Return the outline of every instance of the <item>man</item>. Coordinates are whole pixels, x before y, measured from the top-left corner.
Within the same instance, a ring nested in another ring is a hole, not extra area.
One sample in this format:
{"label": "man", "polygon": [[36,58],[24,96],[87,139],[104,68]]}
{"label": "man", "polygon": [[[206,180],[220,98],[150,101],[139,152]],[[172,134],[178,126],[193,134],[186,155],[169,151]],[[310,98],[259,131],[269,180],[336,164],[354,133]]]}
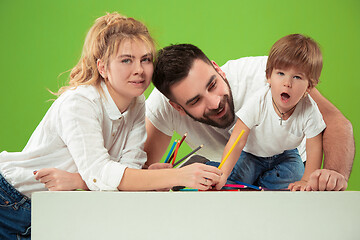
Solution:
{"label": "man", "polygon": [[[156,87],[146,101],[147,113],[146,125],[148,137],[144,147],[148,157],[147,165],[158,162],[164,154],[169,144],[174,130],[180,134],[188,133],[186,141],[192,149],[204,143],[204,146],[198,153],[213,161],[220,161],[226,143],[230,135],[229,131],[234,124],[235,117],[234,113],[239,110],[255,91],[265,85],[266,81],[265,75],[266,57],[256,57],[244,58],[228,62],[221,68],[213,61],[209,60],[201,50],[191,44],[181,44],[167,47],[160,51],[155,63],[153,82]],[[315,171],[310,178],[306,190],[345,190],[352,166],[355,149],[351,123],[344,117],[338,109],[319,93],[317,89],[313,89],[310,94],[317,104],[322,114],[327,127],[323,133],[324,169]]]}

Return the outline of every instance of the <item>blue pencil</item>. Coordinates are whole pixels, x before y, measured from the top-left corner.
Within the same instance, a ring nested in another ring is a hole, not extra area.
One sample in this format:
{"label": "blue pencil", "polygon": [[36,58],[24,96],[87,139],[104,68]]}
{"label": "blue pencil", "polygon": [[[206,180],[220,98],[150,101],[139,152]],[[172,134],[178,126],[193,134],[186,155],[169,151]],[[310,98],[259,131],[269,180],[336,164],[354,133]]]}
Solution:
{"label": "blue pencil", "polygon": [[263,188],[259,187],[249,184],[238,181],[235,181],[236,183],[247,186],[248,187],[258,190],[261,190]]}
{"label": "blue pencil", "polygon": [[174,143],[173,143],[171,148],[164,162],[165,163],[167,163],[170,157],[177,142],[177,140],[175,140]]}

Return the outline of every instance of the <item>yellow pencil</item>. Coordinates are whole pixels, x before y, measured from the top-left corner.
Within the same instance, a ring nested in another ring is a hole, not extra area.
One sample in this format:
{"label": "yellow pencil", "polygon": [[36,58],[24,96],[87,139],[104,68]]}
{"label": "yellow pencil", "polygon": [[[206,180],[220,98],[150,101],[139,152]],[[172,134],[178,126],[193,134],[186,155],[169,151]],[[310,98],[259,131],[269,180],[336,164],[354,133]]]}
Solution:
{"label": "yellow pencil", "polygon": [[221,169],[221,168],[231,153],[236,145],[237,144],[244,133],[244,130],[241,131],[241,132],[234,143],[231,147],[230,149],[224,158],[221,162],[218,168]]}

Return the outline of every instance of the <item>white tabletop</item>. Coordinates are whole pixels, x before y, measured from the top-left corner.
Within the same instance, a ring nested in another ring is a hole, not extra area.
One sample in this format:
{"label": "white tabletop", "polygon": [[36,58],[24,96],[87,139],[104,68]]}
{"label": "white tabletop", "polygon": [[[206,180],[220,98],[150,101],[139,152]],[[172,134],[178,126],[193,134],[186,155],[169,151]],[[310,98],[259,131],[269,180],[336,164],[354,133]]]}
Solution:
{"label": "white tabletop", "polygon": [[81,239],[123,239],[127,240],[160,239],[251,239],[302,239],[360,239],[360,192],[203,192],[76,192],[40,192],[32,195],[32,240]]}

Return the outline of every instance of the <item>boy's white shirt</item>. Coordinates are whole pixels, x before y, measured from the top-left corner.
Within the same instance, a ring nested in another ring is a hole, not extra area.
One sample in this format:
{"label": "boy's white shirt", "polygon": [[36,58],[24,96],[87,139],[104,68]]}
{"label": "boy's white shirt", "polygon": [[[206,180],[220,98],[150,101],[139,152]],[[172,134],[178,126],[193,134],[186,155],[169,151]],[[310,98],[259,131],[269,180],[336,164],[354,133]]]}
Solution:
{"label": "boy's white shirt", "polygon": [[142,150],[146,139],[145,118],[145,98],[142,94],[134,100],[126,111],[122,114],[111,97],[105,84],[101,84],[105,97],[101,96],[96,88],[92,86],[80,86],[73,90],[68,90],[59,97],[52,105],[32,135],[22,152],[0,152],[0,172],[10,184],[22,193],[30,197],[32,192],[47,190],[43,184],[35,180],[33,171],[45,168],[57,168],[71,172],[79,172],[90,190],[116,190],[127,167],[140,169],[146,161],[146,153]]}
{"label": "boy's white shirt", "polygon": [[277,115],[272,103],[272,96],[269,84],[261,89],[251,98],[246,103],[236,114],[250,130],[246,145],[243,150],[259,157],[269,157],[280,154],[286,150],[297,148],[305,137],[308,138],[313,138],[322,132],[326,126],[321,114],[314,100],[309,95],[300,100],[291,116],[286,120],[282,120],[280,125],[280,117]]}

